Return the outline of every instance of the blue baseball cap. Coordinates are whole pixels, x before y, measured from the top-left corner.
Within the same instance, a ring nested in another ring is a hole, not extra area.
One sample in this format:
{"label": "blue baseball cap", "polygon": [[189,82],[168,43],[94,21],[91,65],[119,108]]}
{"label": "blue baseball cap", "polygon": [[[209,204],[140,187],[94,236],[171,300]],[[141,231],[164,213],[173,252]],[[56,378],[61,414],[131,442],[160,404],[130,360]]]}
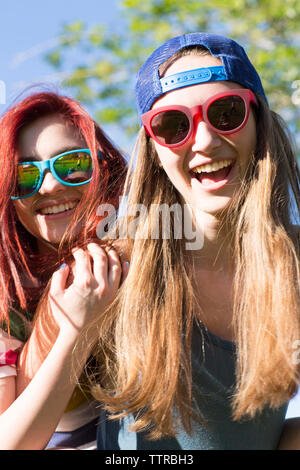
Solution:
{"label": "blue baseball cap", "polygon": [[[200,32],[194,33],[186,34],[170,39],[152,53],[140,69],[137,75],[135,91],[138,110],[140,116],[148,111],[156,100],[164,94],[177,88],[211,81],[224,80],[236,82],[258,94],[268,103],[260,78],[254,67],[247,56],[243,48],[238,43],[231,39],[224,36]],[[189,46],[198,46],[206,47],[210,53],[221,60],[223,65],[215,67],[205,67],[175,74],[162,79],[159,75],[159,66],[163,63],[179,50]]]}

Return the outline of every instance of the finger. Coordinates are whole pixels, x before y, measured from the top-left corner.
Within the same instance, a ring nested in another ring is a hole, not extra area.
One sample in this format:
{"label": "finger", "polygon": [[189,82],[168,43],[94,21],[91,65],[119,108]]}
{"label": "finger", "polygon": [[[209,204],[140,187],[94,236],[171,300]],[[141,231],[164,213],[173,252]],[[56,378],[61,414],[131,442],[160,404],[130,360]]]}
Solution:
{"label": "finger", "polygon": [[120,284],[122,273],[122,268],[119,256],[114,248],[112,248],[108,251],[107,255],[108,259],[108,282],[110,286],[114,288],[118,288]]}
{"label": "finger", "polygon": [[68,277],[70,270],[69,266],[67,264],[63,264],[58,270],[53,273],[51,281],[50,290],[50,294],[54,295],[60,293],[66,289],[66,285]]}
{"label": "finger", "polygon": [[79,284],[88,284],[92,281],[93,277],[91,262],[91,258],[89,252],[80,248],[78,248],[72,251],[74,258],[75,262],[74,271],[74,283]]}
{"label": "finger", "polygon": [[127,261],[122,263],[122,268],[121,285],[124,282],[127,277],[129,271],[130,263]]}
{"label": "finger", "polygon": [[93,261],[93,273],[95,278],[99,285],[106,284],[108,279],[108,259],[106,251],[98,244],[94,243],[89,243],[87,246],[89,252],[92,257]]}

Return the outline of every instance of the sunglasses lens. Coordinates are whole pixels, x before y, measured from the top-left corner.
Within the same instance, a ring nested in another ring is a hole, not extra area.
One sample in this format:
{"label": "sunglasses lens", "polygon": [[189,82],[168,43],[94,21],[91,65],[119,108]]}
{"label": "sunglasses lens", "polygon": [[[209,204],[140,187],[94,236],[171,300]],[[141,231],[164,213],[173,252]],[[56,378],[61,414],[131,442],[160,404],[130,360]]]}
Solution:
{"label": "sunglasses lens", "polygon": [[92,176],[93,168],[93,164],[91,156],[86,152],[75,152],[64,155],[57,159],[54,163],[54,168],[55,172],[60,179],[64,182],[75,185],[84,183],[90,180]]}
{"label": "sunglasses lens", "polygon": [[40,173],[38,168],[34,165],[28,164],[21,164],[23,165],[18,165],[17,170],[17,181],[15,195],[17,197],[25,197],[29,195],[34,192],[38,185],[40,177]]}
{"label": "sunglasses lens", "polygon": [[229,96],[215,100],[209,107],[207,111],[207,116],[212,126],[221,131],[231,131],[239,127],[244,121],[246,114],[246,108],[244,100],[238,96]]}
{"label": "sunglasses lens", "polygon": [[190,129],[190,125],[188,117],[181,111],[173,110],[162,112],[154,116],[151,122],[151,128],[157,140],[161,143],[170,145],[179,143],[185,139],[188,134]]}

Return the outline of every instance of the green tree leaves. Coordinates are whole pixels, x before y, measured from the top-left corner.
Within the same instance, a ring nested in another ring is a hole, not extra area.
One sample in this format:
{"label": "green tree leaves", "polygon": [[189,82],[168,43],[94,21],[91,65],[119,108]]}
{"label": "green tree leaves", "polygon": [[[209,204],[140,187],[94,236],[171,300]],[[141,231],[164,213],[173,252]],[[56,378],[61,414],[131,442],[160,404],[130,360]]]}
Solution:
{"label": "green tree leaves", "polygon": [[80,21],[62,27],[59,47],[47,55],[46,59],[56,70],[65,71],[71,57],[71,71],[63,85],[73,88],[76,98],[90,105],[101,124],[116,122],[129,135],[137,131],[138,123],[134,95],[135,76],[138,69],[145,59],[156,47],[169,38],[185,32],[204,31],[225,34],[238,41],[246,50],[260,75],[272,109],[282,114],[299,140],[300,128],[300,104],[291,98],[297,93],[297,80],[300,80],[300,2],[296,0],[236,0],[190,0],[186,2],[179,0],[120,0],[120,15],[113,30],[99,20],[99,25],[89,28]]}

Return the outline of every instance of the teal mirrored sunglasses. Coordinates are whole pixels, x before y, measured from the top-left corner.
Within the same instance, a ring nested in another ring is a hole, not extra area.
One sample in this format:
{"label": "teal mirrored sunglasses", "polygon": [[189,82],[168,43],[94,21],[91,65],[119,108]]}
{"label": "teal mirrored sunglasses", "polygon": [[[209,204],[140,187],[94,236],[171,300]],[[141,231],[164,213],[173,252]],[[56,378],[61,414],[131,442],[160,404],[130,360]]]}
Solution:
{"label": "teal mirrored sunglasses", "polygon": [[[31,196],[39,190],[43,181],[45,171],[49,170],[56,179],[61,183],[67,186],[80,186],[88,183],[92,180],[93,166],[93,160],[89,149],[77,149],[62,153],[45,161],[35,161],[18,163],[17,172],[17,179],[14,194],[10,199],[23,199]],[[104,159],[103,155],[99,150],[97,158]]]}

